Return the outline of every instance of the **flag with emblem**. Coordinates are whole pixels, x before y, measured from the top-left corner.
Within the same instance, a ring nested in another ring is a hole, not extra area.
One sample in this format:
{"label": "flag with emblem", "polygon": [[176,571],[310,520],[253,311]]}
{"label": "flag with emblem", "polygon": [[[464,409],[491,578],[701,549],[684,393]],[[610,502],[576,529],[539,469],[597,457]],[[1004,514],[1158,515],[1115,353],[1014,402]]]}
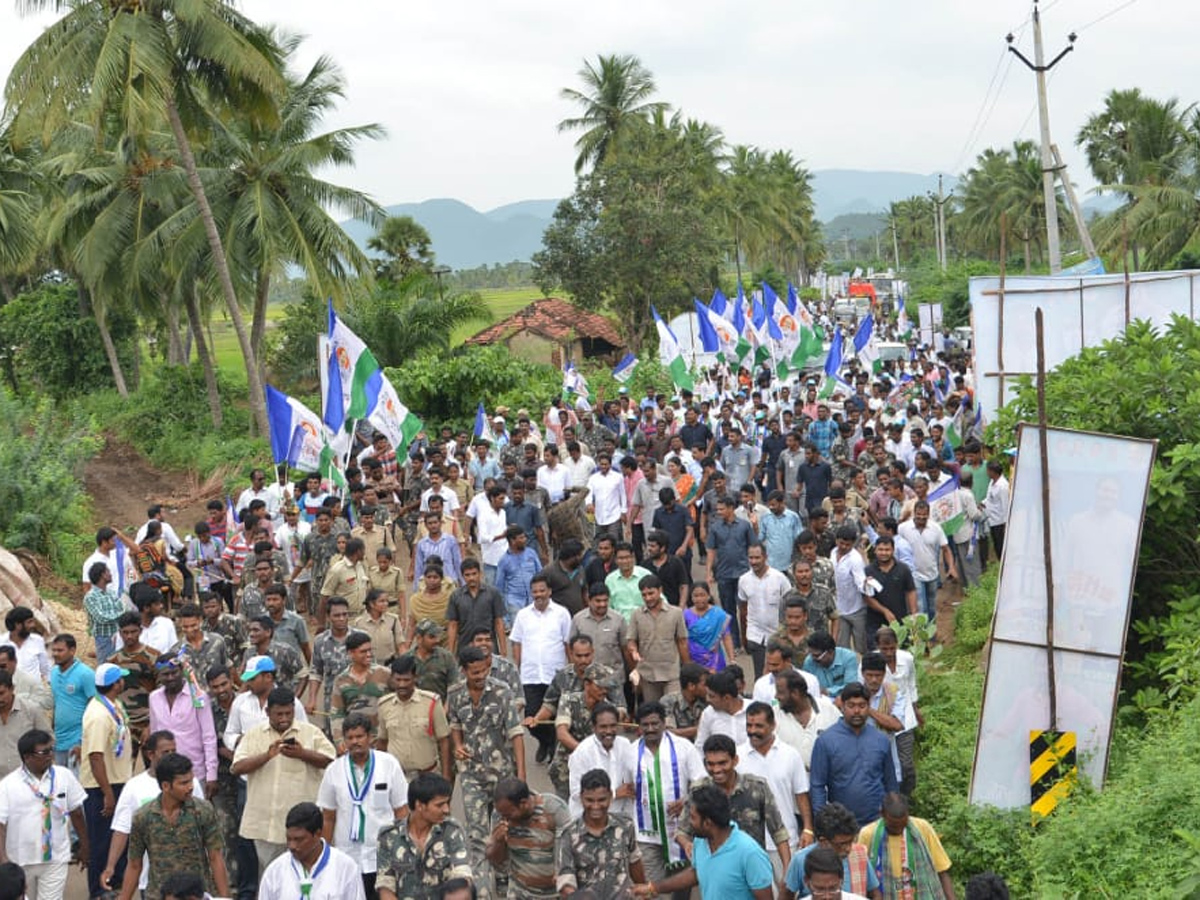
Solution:
{"label": "flag with emblem", "polygon": [[694,382],[682,353],[678,340],[667,324],[662,320],[653,304],[651,309],[659,341],[659,356],[661,364],[669,371],[673,382],[677,388],[690,390],[694,390]]}
{"label": "flag with emblem", "polygon": [[389,380],[381,375],[380,390],[375,408],[368,417],[371,424],[386,436],[399,457],[403,458],[410,442],[423,429],[423,424],[401,401]]}

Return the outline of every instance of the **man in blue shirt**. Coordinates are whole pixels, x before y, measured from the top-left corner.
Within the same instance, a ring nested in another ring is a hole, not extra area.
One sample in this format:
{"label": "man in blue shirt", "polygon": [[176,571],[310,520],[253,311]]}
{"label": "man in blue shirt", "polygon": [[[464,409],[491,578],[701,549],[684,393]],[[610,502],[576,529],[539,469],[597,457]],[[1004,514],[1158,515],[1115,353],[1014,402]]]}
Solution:
{"label": "man in blue shirt", "polygon": [[877,728],[867,726],[871,701],[866,689],[860,682],[852,682],[841,691],[843,719],[817,737],[813,750],[810,777],[810,797],[814,816],[828,803],[835,801],[847,807],[863,825],[879,819],[883,795],[899,790],[890,742],[887,736]]}
{"label": "man in blue shirt", "polygon": [[773,869],[767,853],[752,837],[740,830],[732,818],[729,797],[716,784],[706,784],[691,791],[690,820],[694,836],[692,866],[659,882],[635,886],[635,896],[646,897],[686,890],[699,885],[703,900],[773,900]]}
{"label": "man in blue shirt", "polygon": [[76,775],[79,771],[83,713],[90,699],[96,694],[94,671],[76,658],[77,643],[75,637],[67,632],[55,636],[51,643],[51,655],[55,665],[50,674],[50,683],[54,706],[55,764],[67,767]]}
{"label": "man in blue shirt", "polygon": [[833,478],[832,467],[824,458],[817,445],[810,441],[805,448],[805,461],[797,468],[797,478],[804,484],[804,502],[808,512],[820,507],[826,497]]}
{"label": "man in blue shirt", "polygon": [[766,499],[770,514],[759,517],[758,528],[758,537],[765,547],[769,566],[786,573],[790,567],[796,539],[805,528],[798,514],[786,506],[786,494],[781,490],[773,490]]}
{"label": "man in blue shirt", "polygon": [[509,525],[505,533],[508,549],[497,564],[494,587],[504,596],[506,607],[505,625],[510,629],[517,612],[532,602],[531,580],[542,568],[541,560],[533,549],[528,547],[525,530],[519,525]]}
{"label": "man in blue shirt", "polygon": [[749,570],[748,553],[749,547],[758,541],[750,523],[736,517],[736,501],[733,496],[726,494],[717,498],[717,518],[709,523],[706,544],[709,551],[707,565],[707,581],[717,583],[722,609],[731,616],[731,631],[735,648],[741,644],[737,605],[738,579]]}
{"label": "man in blue shirt", "polygon": [[830,411],[827,402],[820,401],[817,408],[817,419],[810,423],[808,430],[808,438],[816,447],[821,457],[828,458],[834,441],[839,433],[838,424],[830,418]]}
{"label": "man in blue shirt", "polygon": [[860,680],[857,654],[851,648],[837,647],[832,636],[827,631],[813,631],[807,638],[808,654],[802,665],[802,669],[815,677],[826,695],[836,697],[849,684]]}

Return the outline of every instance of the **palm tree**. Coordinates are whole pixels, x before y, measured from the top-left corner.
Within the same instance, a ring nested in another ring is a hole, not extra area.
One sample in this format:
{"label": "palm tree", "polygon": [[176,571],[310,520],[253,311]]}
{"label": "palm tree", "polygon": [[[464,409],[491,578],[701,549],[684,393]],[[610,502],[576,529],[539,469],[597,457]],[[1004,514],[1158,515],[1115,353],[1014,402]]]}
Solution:
{"label": "palm tree", "polygon": [[[1098,229],[1101,246],[1110,251],[1132,252],[1134,270],[1140,268],[1140,243],[1147,242],[1159,247],[1153,255],[1157,263],[1165,262],[1160,252],[1177,242],[1170,235],[1176,232],[1178,207],[1163,190],[1187,178],[1193,158],[1187,123],[1195,108],[1180,109],[1177,99],[1162,101],[1147,97],[1136,89],[1114,90],[1106,96],[1104,110],[1090,116],[1077,135],[1076,144],[1084,149],[1091,172],[1100,184],[1097,193],[1114,192],[1123,198],[1122,206],[1107,217]],[[1132,214],[1145,197],[1159,198],[1151,209]]]}
{"label": "palm tree", "polygon": [[40,248],[37,220],[39,208],[35,170],[13,147],[9,123],[0,123],[0,300],[7,301],[12,299],[14,293],[7,278],[21,273],[32,263]]}
{"label": "palm tree", "polygon": [[212,108],[238,107],[242,114],[275,119],[272,98],[285,90],[279,55],[268,34],[223,0],[150,0],[138,3],[103,0],[20,0],[19,6],[28,11],[67,10],[65,16],[38,36],[22,55],[11,72],[5,93],[15,112],[15,135],[22,140],[41,134],[44,143],[69,120],[79,117],[100,134],[105,123],[116,121],[123,134],[137,136],[151,132],[167,121],[208,241],[213,266],[244,357],[252,413],[260,434],[269,432],[263,384],[222,241],[195,159],[192,140],[210,130]]}
{"label": "palm tree", "polygon": [[456,293],[439,300],[433,277],[426,272],[415,271],[397,281],[380,281],[373,293],[352,298],[344,314],[347,324],[358,334],[370,335],[372,352],[382,367],[399,367],[424,350],[449,349],[451,332],[456,327],[470,322],[491,320],[490,310],[477,292]]}
{"label": "palm tree", "polygon": [[671,108],[666,103],[648,100],[657,90],[652,75],[634,55],[599,55],[595,65],[586,60],[578,74],[584,85],[584,91],[564,87],[560,95],[583,109],[580,117],[562,120],[557,127],[559,131],[584,131],[574,144],[579,152],[574,169],[578,175],[589,167],[597,167],[619,150],[628,130]]}
{"label": "palm tree", "polygon": [[[381,207],[363,193],[322,180],[313,173],[329,167],[353,165],[353,143],[383,136],[383,127],[373,124],[313,134],[322,119],[344,95],[345,77],[329,58],[321,56],[303,78],[289,77],[277,101],[280,121],[266,125],[253,118],[239,117],[224,125],[218,123],[211,144],[201,156],[202,174],[235,276],[245,281],[254,298],[250,342],[261,368],[271,279],[283,275],[288,266],[300,266],[318,294],[343,302],[351,272],[370,277],[371,263],[330,212],[373,223],[383,220]],[[194,202],[180,211],[175,222],[161,238],[191,256],[204,250],[205,238]],[[299,39],[288,35],[281,40],[282,52],[290,58],[299,46]],[[182,223],[189,223],[181,234],[172,233]]]}
{"label": "palm tree", "polygon": [[417,272],[431,272],[435,259],[428,231],[411,216],[390,216],[384,220],[375,235],[368,239],[367,248],[384,256],[375,263],[375,276],[381,280],[400,281]]}

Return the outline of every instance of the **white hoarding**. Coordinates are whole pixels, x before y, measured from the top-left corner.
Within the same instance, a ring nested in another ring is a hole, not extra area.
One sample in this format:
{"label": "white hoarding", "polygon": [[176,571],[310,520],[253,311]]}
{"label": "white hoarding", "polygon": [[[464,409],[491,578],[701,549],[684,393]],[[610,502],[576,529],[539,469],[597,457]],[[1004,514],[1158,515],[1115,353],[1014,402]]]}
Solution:
{"label": "white hoarding", "polygon": [[1129,322],[1145,318],[1160,328],[1167,326],[1173,313],[1196,318],[1196,271],[1135,273],[1129,276],[1128,286],[1122,274],[1079,277],[1047,276],[1006,277],[1002,296],[998,276],[970,278],[970,296],[974,337],[976,395],[985,417],[992,420],[997,409],[1007,401],[1019,376],[1036,372],[1035,309],[1042,308],[1045,319],[1046,362],[1048,371],[1086,348],[1121,334]]}
{"label": "white hoarding", "polygon": [[[1147,491],[1157,442],[1059,429],[1047,429],[1047,453],[1050,488],[1051,559],[1054,591],[1054,644],[1056,665],[1057,729],[1076,732],[1081,769],[1097,787],[1103,784]],[[1047,608],[1039,437],[1038,428],[1022,425],[989,649],[986,686],[971,784],[971,802],[1011,808],[1030,804],[1028,732],[1050,728],[1047,650]]]}

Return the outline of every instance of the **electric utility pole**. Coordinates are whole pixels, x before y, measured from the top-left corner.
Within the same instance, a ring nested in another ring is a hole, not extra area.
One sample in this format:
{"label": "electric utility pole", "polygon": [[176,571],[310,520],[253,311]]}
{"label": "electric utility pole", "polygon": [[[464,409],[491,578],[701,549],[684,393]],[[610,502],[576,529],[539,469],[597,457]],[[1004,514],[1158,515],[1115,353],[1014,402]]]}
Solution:
{"label": "electric utility pole", "polygon": [[1037,97],[1040,132],[1040,152],[1043,175],[1043,185],[1047,232],[1047,243],[1051,274],[1058,274],[1061,270],[1061,252],[1058,225],[1058,214],[1054,181],[1058,169],[1054,160],[1051,141],[1046,86],[1046,74],[1073,49],[1077,35],[1073,32],[1068,36],[1069,44],[1048,65],[1044,61],[1044,53],[1038,0],[1034,0],[1032,19],[1034,35],[1034,62],[1029,61],[1013,44],[1015,38],[1011,33],[1006,36],[1009,51],[1015,54],[1036,75]]}
{"label": "electric utility pole", "polygon": [[944,195],[943,182],[943,176],[939,173],[939,188],[936,196],[930,191],[928,195],[934,207],[934,226],[935,246],[939,265],[942,271],[947,270],[947,258],[944,207],[948,200]]}

